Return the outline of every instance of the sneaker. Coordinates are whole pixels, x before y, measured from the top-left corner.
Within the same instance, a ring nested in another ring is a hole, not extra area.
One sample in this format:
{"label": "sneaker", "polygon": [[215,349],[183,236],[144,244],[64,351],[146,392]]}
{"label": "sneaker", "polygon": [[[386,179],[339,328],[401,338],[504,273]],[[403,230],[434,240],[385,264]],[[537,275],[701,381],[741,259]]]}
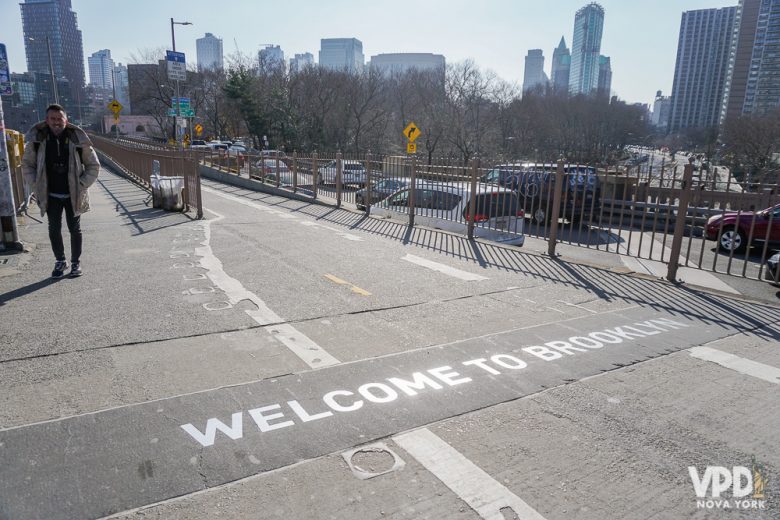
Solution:
{"label": "sneaker", "polygon": [[64,273],[68,266],[68,263],[65,261],[56,261],[54,268],[52,272],[51,277],[56,279],[64,277]]}
{"label": "sneaker", "polygon": [[81,276],[83,273],[80,267],[80,262],[73,262],[69,276],[69,277],[73,278]]}

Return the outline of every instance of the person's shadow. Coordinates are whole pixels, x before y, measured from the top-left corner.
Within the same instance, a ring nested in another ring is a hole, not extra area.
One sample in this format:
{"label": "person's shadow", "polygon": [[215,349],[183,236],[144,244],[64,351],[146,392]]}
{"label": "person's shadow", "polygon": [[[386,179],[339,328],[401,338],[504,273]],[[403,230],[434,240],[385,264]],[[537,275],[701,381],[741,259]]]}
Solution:
{"label": "person's shadow", "polygon": [[0,295],[0,307],[4,306],[8,302],[14,299],[34,292],[50,285],[64,278],[59,279],[47,278],[23,287],[21,287]]}

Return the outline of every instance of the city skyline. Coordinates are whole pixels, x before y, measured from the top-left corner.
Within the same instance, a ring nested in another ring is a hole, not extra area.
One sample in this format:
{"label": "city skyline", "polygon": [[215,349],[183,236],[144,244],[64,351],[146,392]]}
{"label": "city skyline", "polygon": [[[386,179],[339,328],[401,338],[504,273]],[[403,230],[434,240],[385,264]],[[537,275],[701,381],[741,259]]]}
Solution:
{"label": "city skyline", "polygon": [[[405,11],[386,1],[377,1],[370,5],[342,0],[321,4],[299,0],[293,0],[282,6],[263,6],[264,13],[277,15],[271,19],[296,19],[293,31],[285,24],[254,24],[251,16],[232,16],[237,12],[250,12],[257,4],[237,2],[231,5],[231,15],[212,9],[214,5],[172,0],[161,11],[158,3],[138,0],[127,13],[113,5],[109,12],[104,4],[95,0],[71,0],[84,40],[85,57],[101,49],[110,49],[115,62],[133,63],[133,57],[149,49],[170,48],[170,17],[193,22],[193,27],[176,26],[177,49],[186,53],[188,63],[196,64],[195,40],[210,31],[223,39],[226,62],[238,47],[244,55],[256,56],[263,43],[279,45],[286,56],[305,53],[317,55],[321,38],[356,38],[363,43],[364,57],[387,53],[420,52],[442,54],[450,65],[470,59],[483,70],[491,70],[507,81],[521,87],[527,49],[542,48],[548,57],[563,35],[569,41],[574,13],[589,3],[585,1],[561,0],[554,11],[535,2],[492,1],[475,13],[471,4],[461,0],[452,2],[432,1],[416,8],[416,17],[408,17]],[[737,1],[709,0],[662,0],[628,4],[619,0],[601,0],[601,4],[608,13],[601,47],[608,50],[612,63],[612,92],[627,101],[650,103],[657,90],[671,91],[680,18],[683,11],[736,5]],[[0,31],[8,48],[10,68],[14,72],[24,72],[26,68],[19,3],[4,3],[0,9]],[[149,16],[151,10],[159,11],[159,22]],[[469,17],[461,16],[465,9]]]}

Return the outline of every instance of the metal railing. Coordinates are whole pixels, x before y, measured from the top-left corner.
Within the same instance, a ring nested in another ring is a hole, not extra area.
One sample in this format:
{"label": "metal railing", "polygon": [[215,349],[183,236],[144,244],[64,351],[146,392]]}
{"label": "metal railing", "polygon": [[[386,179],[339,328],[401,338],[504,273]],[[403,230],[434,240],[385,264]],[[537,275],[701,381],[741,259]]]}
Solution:
{"label": "metal railing", "polygon": [[[780,281],[780,272],[767,273],[766,262],[780,245],[780,192],[776,185],[742,185],[723,169],[697,173],[691,164],[684,168],[663,163],[607,171],[576,164],[498,164],[485,161],[459,165],[445,159],[424,164],[412,157],[375,154],[277,153],[232,154],[224,151],[200,150],[185,153],[191,162],[257,181],[279,193],[295,193],[339,207],[354,208],[376,216],[390,215],[407,220],[409,225],[422,225],[461,232],[469,236],[522,235],[547,240],[549,254],[554,255],[560,243],[666,264],[666,278],[675,280],[679,266],[752,279],[773,276]],[[454,212],[458,195],[496,192],[491,202],[475,196]],[[758,211],[776,207],[775,211]]]}
{"label": "metal railing", "polygon": [[199,166],[198,160],[190,152],[158,149],[141,148],[126,142],[119,142],[92,134],[91,138],[97,151],[107,157],[137,183],[151,190],[151,178],[154,172],[153,167],[155,161],[159,161],[161,176],[182,176],[184,180],[184,186],[183,197],[186,211],[194,209],[199,220],[203,215]]}

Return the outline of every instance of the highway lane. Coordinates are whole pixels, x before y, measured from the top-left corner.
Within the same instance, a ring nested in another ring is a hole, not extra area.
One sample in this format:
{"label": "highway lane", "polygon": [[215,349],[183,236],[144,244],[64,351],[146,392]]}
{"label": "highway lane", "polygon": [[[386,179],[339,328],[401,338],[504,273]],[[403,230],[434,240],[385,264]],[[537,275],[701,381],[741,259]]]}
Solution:
{"label": "highway lane", "polygon": [[[0,518],[96,517],[151,505],[142,514],[161,517],[206,518],[216,511],[237,518],[261,509],[266,517],[488,518],[510,507],[522,517],[568,518],[573,510],[582,518],[692,516],[698,511],[686,466],[734,463],[753,453],[771,472],[780,466],[771,443],[777,418],[776,383],[692,356],[685,349],[704,345],[777,368],[778,309],[575,265],[426,230],[410,231],[396,223],[363,219],[362,215],[206,183],[206,220],[154,228],[153,232],[119,237],[134,213],[115,210],[112,200],[141,212],[137,193],[109,177],[95,209],[107,230],[126,251],[152,237],[156,248],[143,259],[154,268],[155,295],[127,291],[127,306],[160,299],[176,313],[166,318],[198,325],[198,335],[179,333],[149,341],[145,326],[157,331],[165,316],[129,313],[121,343],[85,326],[80,332],[92,349],[0,364],[2,386],[13,392],[0,433]],[[363,469],[383,473],[363,480],[346,463],[362,458]],[[447,453],[448,465],[426,458],[424,445]],[[383,445],[350,458],[342,454],[377,441]],[[61,373],[61,366],[93,366],[88,374]],[[735,415],[753,427],[733,437]],[[470,478],[461,486],[450,479],[461,472]],[[19,373],[40,374],[23,384]],[[623,496],[620,506],[608,497]]]}

